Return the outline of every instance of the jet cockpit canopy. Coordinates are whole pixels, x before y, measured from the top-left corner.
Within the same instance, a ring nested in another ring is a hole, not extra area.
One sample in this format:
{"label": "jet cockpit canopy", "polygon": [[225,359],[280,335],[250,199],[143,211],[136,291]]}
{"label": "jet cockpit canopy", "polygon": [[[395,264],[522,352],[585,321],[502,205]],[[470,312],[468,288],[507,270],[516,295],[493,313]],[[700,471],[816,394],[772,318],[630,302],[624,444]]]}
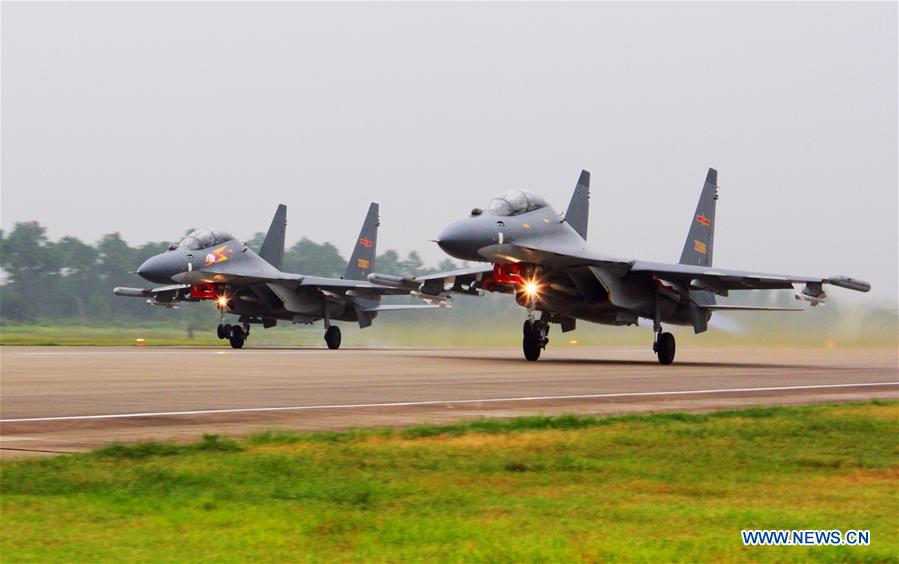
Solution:
{"label": "jet cockpit canopy", "polygon": [[516,189],[511,189],[491,201],[487,209],[487,213],[498,216],[512,216],[536,210],[544,207],[548,205],[543,198],[532,193]]}
{"label": "jet cockpit canopy", "polygon": [[189,250],[198,250],[208,248],[231,240],[234,238],[231,234],[224,231],[211,229],[198,229],[189,234],[179,243],[178,247]]}

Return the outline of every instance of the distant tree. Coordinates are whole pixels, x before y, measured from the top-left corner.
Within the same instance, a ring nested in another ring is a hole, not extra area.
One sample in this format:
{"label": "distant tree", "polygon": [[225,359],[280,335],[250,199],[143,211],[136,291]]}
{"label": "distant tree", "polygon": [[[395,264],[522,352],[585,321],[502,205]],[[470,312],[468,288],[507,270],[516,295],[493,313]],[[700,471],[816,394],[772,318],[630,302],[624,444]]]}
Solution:
{"label": "distant tree", "polygon": [[406,275],[417,275],[422,273],[424,267],[424,263],[419,254],[415,250],[408,253],[407,258],[400,263],[401,274]]}
{"label": "distant tree", "polygon": [[0,256],[0,265],[13,279],[22,281],[51,274],[58,270],[58,264],[55,260],[53,249],[46,238],[46,229],[35,221],[16,223],[13,229],[3,240],[2,248],[3,252]]}
{"label": "distant tree", "polygon": [[462,266],[457,264],[450,259],[443,259],[437,266],[434,270],[436,272],[446,272],[456,270],[462,268]]}
{"label": "distant tree", "polygon": [[258,253],[261,249],[262,244],[264,240],[265,234],[261,232],[257,232],[249,239],[245,243],[254,251]]}
{"label": "distant tree", "polygon": [[65,237],[55,244],[55,250],[57,258],[62,266],[60,272],[59,291],[54,298],[62,303],[58,306],[63,310],[67,307],[74,307],[83,324],[86,320],[88,315],[87,303],[91,295],[95,290],[94,281],[99,254],[95,248],[73,237]]}
{"label": "distant tree", "polygon": [[397,252],[393,250],[388,250],[382,254],[377,256],[375,261],[374,270],[379,273],[391,275],[400,275],[402,272],[402,265]]}
{"label": "distant tree", "polygon": [[342,275],[346,268],[346,263],[335,246],[329,242],[318,244],[305,237],[290,248],[285,254],[284,271],[320,276],[337,277]]}
{"label": "distant tree", "polygon": [[0,304],[5,313],[20,320],[31,320],[40,316],[49,296],[53,296],[52,289],[60,270],[55,250],[46,238],[46,229],[35,222],[16,223],[12,231],[3,238],[0,260],[0,267],[7,273],[8,279],[6,284],[9,288],[4,297],[9,300],[10,311],[6,311],[7,304]]}

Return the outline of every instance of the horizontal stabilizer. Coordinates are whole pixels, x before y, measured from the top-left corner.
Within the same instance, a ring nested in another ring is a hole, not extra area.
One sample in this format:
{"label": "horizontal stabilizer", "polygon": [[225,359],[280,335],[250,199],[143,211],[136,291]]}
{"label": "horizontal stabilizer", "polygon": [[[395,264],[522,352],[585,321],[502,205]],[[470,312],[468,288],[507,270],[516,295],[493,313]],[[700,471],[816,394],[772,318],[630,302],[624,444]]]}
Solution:
{"label": "horizontal stabilizer", "polygon": [[699,305],[701,309],[712,311],[803,311],[803,308],[774,307],[762,306],[723,305],[713,304],[711,305]]}

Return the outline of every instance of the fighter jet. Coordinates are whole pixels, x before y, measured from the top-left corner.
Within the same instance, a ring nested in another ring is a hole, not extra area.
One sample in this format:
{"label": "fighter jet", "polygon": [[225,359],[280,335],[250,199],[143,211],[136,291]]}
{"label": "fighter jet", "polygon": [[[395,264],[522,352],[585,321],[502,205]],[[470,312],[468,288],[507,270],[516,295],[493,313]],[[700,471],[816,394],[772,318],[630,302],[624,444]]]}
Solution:
{"label": "fighter jet", "polygon": [[[149,289],[116,287],[114,295],[145,298],[148,304],[170,308],[183,301],[194,302],[208,300],[213,301],[222,314],[217,334],[220,339],[228,339],[232,348],[241,349],[250,333],[250,324],[260,324],[265,328],[276,326],[278,320],[310,324],[322,318],[326,329],[324,338],[329,349],[338,349],[341,343],[340,327],[331,324],[335,320],[357,322],[361,328],[369,327],[379,312],[439,307],[440,299],[426,305],[381,305],[381,295],[409,294],[409,291],[375,285],[365,280],[375,265],[379,205],[371,203],[344,275],[340,278],[326,278],[283,272],[287,207],[279,205],[258,254],[229,233],[213,229],[199,229],[189,234],[178,244],[171,245],[167,251],[150,258],[138,268],[137,274],[147,280],[164,286]],[[225,313],[239,315],[239,324],[225,324]]]}
{"label": "fighter jet", "polygon": [[486,209],[474,208],[468,217],[446,227],[436,241],[447,254],[466,261],[486,262],[490,265],[421,277],[403,277],[369,274],[368,281],[400,288],[438,299],[447,299],[451,293],[480,294],[486,291],[512,293],[517,303],[528,310],[523,329],[523,350],[526,360],[536,361],[548,342],[549,323],[560,324],[562,332],[574,331],[577,319],[609,325],[636,325],[641,317],[652,321],[654,333],[653,348],[661,364],[671,364],[675,356],[675,337],[662,329],[664,324],[692,326],[696,334],[706,331],[713,312],[797,309],[716,304],[716,296],[726,296],[732,290],[791,289],[794,284],[804,284],[804,289],[795,296],[815,306],[826,298],[823,286],[829,284],[862,292],[870,291],[869,283],[843,276],[825,277],[773,274],[713,268],[715,215],[718,196],[717,171],[709,168],[679,261],[671,264],[613,257],[587,247],[590,172],[582,171],[565,215],[557,213],[541,196],[520,190],[511,190],[492,200]]}

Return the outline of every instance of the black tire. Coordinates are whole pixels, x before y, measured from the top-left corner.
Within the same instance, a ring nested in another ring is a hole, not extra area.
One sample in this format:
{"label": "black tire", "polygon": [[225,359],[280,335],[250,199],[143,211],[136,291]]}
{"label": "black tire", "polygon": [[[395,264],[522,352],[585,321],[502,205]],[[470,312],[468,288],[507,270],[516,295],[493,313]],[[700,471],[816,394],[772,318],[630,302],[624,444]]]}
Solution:
{"label": "black tire", "polygon": [[670,333],[665,332],[660,334],[657,344],[657,351],[658,360],[661,364],[666,365],[672,364],[675,357],[676,347],[674,336]]}
{"label": "black tire", "polygon": [[239,349],[243,347],[245,342],[245,336],[243,331],[241,327],[237,326],[232,326],[230,333],[229,340],[231,347],[235,349]]}
{"label": "black tire", "polygon": [[523,337],[523,350],[525,358],[529,361],[535,361],[539,359],[542,348],[538,338],[533,335],[527,335]]}
{"label": "black tire", "polygon": [[525,358],[529,361],[535,361],[539,359],[541,353],[542,347],[540,340],[540,331],[537,322],[525,321],[523,328],[523,336],[522,347]]}
{"label": "black tire", "polygon": [[341,342],[341,333],[339,327],[335,326],[332,326],[327,329],[324,337],[327,345],[329,349],[334,350],[339,349]]}
{"label": "black tire", "polygon": [[220,339],[225,339],[227,336],[226,330],[224,325],[218,325],[217,328],[217,337]]}

